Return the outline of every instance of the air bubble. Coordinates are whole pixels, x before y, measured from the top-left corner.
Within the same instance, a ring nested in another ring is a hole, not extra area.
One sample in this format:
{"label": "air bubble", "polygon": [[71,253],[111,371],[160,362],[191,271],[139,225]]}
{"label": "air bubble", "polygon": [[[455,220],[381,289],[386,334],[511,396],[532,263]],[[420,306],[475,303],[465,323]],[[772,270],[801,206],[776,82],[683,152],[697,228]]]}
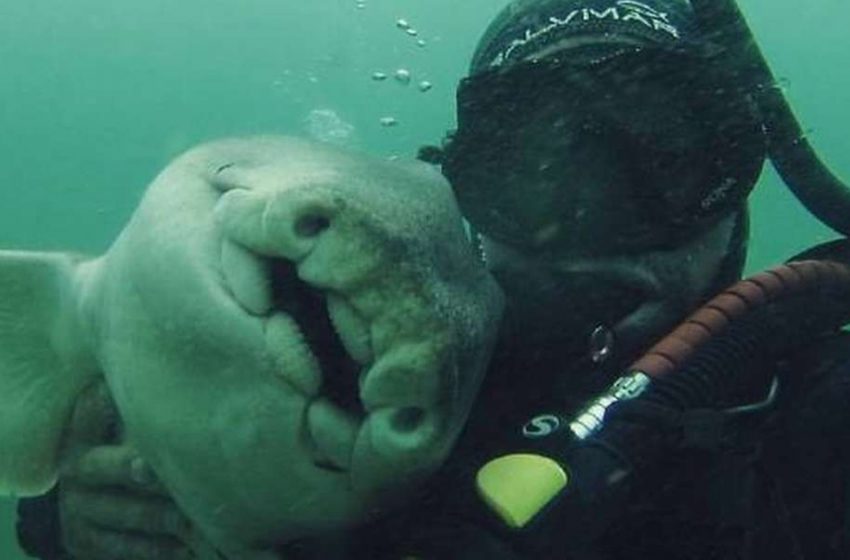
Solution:
{"label": "air bubble", "polygon": [[395,79],[400,83],[404,85],[408,85],[411,80],[411,73],[407,70],[402,68],[395,71]]}

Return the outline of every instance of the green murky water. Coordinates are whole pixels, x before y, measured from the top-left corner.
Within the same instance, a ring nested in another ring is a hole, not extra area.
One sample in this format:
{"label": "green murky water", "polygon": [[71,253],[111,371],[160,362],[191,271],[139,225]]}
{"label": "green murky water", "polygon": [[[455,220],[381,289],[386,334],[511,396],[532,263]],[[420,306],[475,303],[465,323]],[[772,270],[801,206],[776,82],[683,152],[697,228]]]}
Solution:
{"label": "green murky water", "polygon": [[[419,144],[436,141],[453,122],[453,86],[463,74],[472,48],[491,17],[505,4],[504,0],[363,0],[360,8],[355,0],[202,0],[106,1],[0,0],[0,248],[104,250],[125,222],[148,181],[171,157],[200,140],[260,132],[333,136],[354,146],[379,154],[412,154]],[[850,4],[841,0],[741,0],[742,7],[821,155],[845,178],[850,177],[850,144],[845,131],[850,122],[850,40],[847,36]],[[798,206],[768,167],[753,198],[754,231],[750,270],[763,268],[831,235]],[[0,559],[16,559],[10,503],[0,504]],[[396,27],[397,18],[405,18],[418,30],[417,38]],[[405,87],[392,77],[400,67],[410,71],[411,83]],[[374,81],[375,71],[390,75],[386,81]],[[398,125],[390,127],[380,121],[391,117]],[[422,80],[434,86],[421,92]]]}

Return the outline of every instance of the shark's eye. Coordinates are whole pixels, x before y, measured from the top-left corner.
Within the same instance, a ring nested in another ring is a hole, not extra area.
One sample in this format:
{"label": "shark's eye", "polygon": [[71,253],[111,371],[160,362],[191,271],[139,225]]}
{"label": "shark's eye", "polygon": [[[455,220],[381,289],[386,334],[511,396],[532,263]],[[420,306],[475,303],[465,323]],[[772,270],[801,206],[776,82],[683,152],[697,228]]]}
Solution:
{"label": "shark's eye", "polygon": [[216,169],[215,174],[217,175],[230,168],[236,165],[232,162],[228,163],[221,166]]}

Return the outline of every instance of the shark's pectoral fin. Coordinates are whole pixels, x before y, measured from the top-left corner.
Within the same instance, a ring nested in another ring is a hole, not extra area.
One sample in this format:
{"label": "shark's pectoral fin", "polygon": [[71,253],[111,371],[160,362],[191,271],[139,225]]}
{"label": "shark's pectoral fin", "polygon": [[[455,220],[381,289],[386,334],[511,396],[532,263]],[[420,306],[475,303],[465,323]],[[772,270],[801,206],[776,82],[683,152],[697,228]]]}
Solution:
{"label": "shark's pectoral fin", "polygon": [[85,343],[78,311],[80,277],[78,273],[80,260],[70,255],[54,253],[10,252],[0,251],[0,494],[31,495],[46,491],[54,482],[61,436],[74,402],[81,389],[96,375],[97,370]]}

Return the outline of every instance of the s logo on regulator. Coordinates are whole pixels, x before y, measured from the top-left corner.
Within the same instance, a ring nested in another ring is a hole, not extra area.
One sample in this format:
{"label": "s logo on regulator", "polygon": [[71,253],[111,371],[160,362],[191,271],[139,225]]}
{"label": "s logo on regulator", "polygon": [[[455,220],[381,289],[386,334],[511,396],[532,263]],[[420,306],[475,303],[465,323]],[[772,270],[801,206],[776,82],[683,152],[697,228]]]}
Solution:
{"label": "s logo on regulator", "polygon": [[525,424],[522,429],[523,436],[529,439],[537,439],[546,437],[558,430],[561,425],[561,419],[554,415],[547,414],[538,416],[532,419]]}

